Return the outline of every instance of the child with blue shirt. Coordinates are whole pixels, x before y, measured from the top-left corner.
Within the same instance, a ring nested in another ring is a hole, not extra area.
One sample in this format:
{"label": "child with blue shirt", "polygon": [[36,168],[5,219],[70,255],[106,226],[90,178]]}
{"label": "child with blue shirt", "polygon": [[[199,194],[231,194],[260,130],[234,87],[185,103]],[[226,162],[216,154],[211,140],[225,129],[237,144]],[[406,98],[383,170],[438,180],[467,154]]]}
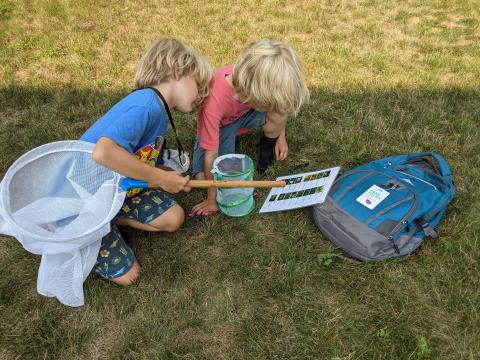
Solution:
{"label": "child with blue shirt", "polygon": [[[141,230],[157,232],[162,231],[172,232],[177,230],[184,221],[184,211],[175,201],[158,188],[170,193],[191,190],[186,186],[190,178],[174,171],[167,171],[161,168],[162,150],[166,135],[170,114],[170,107],[182,112],[190,112],[195,107],[202,104],[208,95],[212,71],[207,61],[182,42],[172,38],[163,38],[153,44],[140,61],[135,77],[136,90],[121,100],[86,131],[80,140],[96,143],[92,157],[98,163],[127,177],[148,182],[153,189],[134,189],[130,190],[123,206],[115,220],[117,225],[127,225]],[[117,228],[113,226],[111,232],[103,240],[94,270],[101,276],[121,285],[130,285],[140,274],[140,267],[131,249],[125,242]]]}

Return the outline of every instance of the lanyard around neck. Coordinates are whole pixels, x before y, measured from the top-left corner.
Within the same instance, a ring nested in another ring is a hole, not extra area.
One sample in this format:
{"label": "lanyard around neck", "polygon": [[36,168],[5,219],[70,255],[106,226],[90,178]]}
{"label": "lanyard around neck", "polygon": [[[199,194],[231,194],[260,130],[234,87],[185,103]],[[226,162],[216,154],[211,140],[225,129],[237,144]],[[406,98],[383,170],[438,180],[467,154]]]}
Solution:
{"label": "lanyard around neck", "polygon": [[153,87],[144,87],[132,90],[132,92],[143,89],[152,89],[161,100],[165,109],[176,138],[177,143],[179,152],[179,158],[183,166],[182,160],[182,156],[180,156],[184,153],[184,149],[182,145],[178,136],[174,122],[168,105],[165,99],[158,89],[157,89]]}

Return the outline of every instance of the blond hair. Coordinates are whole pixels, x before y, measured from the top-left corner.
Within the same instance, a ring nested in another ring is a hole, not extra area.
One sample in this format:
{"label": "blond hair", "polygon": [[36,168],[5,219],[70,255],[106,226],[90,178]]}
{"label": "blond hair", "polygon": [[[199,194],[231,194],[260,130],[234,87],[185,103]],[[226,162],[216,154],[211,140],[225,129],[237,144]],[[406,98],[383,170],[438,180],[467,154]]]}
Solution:
{"label": "blond hair", "polygon": [[192,48],[180,41],[174,38],[162,38],[150,46],[150,47],[140,60],[134,79],[136,88],[159,85],[160,83],[167,82],[172,78],[177,78],[183,76],[191,76],[195,78],[198,88],[198,94],[197,105],[201,105],[205,101],[208,96],[212,77],[212,68],[206,59],[195,52]]}
{"label": "blond hair", "polygon": [[237,100],[248,104],[258,110],[265,111],[274,111],[282,114],[297,115],[302,105],[309,101],[309,92],[304,79],[302,62],[298,56],[292,48],[278,41],[268,39],[264,39],[249,44],[242,52],[234,65],[232,77],[232,82]]}

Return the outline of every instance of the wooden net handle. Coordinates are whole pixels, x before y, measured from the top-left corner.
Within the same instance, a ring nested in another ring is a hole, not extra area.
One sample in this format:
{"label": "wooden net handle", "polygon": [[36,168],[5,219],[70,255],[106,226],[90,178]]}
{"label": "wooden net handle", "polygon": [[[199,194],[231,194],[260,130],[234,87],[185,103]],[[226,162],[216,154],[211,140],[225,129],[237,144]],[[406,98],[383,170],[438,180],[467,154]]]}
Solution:
{"label": "wooden net handle", "polygon": [[246,187],[261,188],[286,187],[286,181],[274,181],[236,180],[229,181],[223,180],[216,181],[212,180],[190,180],[186,186],[193,188],[200,188],[204,189],[209,188],[242,188]]}

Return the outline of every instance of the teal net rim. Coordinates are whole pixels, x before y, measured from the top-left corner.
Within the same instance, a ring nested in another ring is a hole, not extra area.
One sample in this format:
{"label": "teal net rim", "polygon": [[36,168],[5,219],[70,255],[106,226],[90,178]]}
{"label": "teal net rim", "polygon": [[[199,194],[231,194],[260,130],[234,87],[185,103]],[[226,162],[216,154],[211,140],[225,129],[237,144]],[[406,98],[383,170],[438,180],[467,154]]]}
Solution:
{"label": "teal net rim", "polygon": [[[254,165],[253,160],[248,156],[243,154],[243,158],[249,161],[249,169],[243,172],[233,173],[225,174],[227,173],[219,172],[215,172],[215,178],[216,180],[220,180],[224,178],[231,178],[243,176],[247,175],[252,177],[253,178],[254,169]],[[236,154],[232,154],[230,155],[234,155]],[[225,156],[224,154],[222,157]]]}
{"label": "teal net rim", "polygon": [[218,201],[217,202],[219,205],[225,208],[232,208],[240,205],[246,202],[252,197],[253,197],[253,191],[252,194],[246,196],[230,203],[226,204],[222,203]]}
{"label": "teal net rim", "polygon": [[240,217],[248,215],[256,208],[256,201],[257,200],[253,199],[252,207],[246,213],[242,214],[235,214],[235,215],[225,212],[225,208],[228,208],[219,204],[219,208],[222,213],[228,216],[233,217]]}

